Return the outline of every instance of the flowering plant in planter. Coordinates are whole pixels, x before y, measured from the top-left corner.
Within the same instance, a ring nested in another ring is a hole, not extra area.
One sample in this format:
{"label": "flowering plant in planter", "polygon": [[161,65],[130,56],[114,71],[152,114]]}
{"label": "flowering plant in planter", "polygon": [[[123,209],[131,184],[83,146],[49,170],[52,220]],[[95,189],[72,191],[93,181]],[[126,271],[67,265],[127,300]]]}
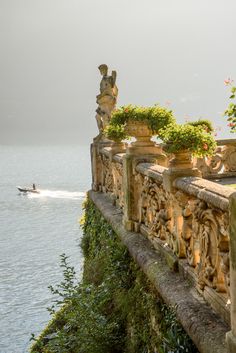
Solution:
{"label": "flowering plant in planter", "polygon": [[164,148],[167,152],[172,153],[177,153],[185,150],[191,153],[192,155],[200,157],[213,155],[216,147],[216,142],[211,133],[207,132],[201,124],[196,126],[190,124],[186,124],[180,125],[174,124],[176,125],[171,125],[164,129],[160,131],[159,135],[165,144]]}
{"label": "flowering plant in planter", "polygon": [[105,130],[105,133],[108,138],[115,140],[120,139],[124,139],[130,136],[136,136],[132,134],[132,129],[130,128],[130,124],[136,124],[137,126],[146,125],[149,131],[151,136],[157,134],[163,128],[171,124],[175,123],[175,119],[171,111],[159,106],[147,107],[137,106],[131,105],[127,105],[114,110],[112,114],[110,122],[108,126]]}

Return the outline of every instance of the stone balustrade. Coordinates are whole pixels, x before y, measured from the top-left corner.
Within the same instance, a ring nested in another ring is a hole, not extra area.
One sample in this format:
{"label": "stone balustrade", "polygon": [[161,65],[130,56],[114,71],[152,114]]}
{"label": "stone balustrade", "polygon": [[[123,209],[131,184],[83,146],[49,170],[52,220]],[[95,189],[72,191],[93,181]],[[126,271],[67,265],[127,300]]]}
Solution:
{"label": "stone balustrade", "polygon": [[[228,348],[230,353],[235,352],[236,322],[235,314],[236,310],[236,217],[236,213],[231,210],[235,208],[236,200],[233,189],[199,177],[198,167],[202,165],[203,160],[198,160],[194,167],[190,165],[180,169],[169,167],[167,162],[168,158],[164,158],[158,146],[156,150],[146,148],[144,156],[141,148],[132,148],[114,144],[95,142],[92,147],[93,190],[105,193],[110,196],[114,205],[118,206],[123,214],[123,223],[126,229],[142,233],[149,239],[155,248],[161,249],[167,261],[172,269],[179,272],[191,283],[204,299],[219,315],[227,324],[231,324],[231,330],[227,335]],[[216,172],[221,173],[221,177],[225,176],[234,175],[234,158],[236,154],[236,140],[231,141],[220,141],[216,156],[212,157],[210,164],[205,159],[204,162],[208,169],[202,172],[205,177],[216,176]],[[213,161],[220,159],[221,167],[213,168]]]}
{"label": "stone balustrade", "polygon": [[154,246],[168,248],[176,258],[176,265],[188,278],[203,297],[221,316],[226,322],[230,322],[229,304],[230,300],[229,287],[230,283],[229,278],[229,204],[228,197],[232,193],[232,189],[195,177],[185,177],[177,178],[174,182],[174,187],[172,191],[166,190],[163,180],[165,176],[159,166],[141,164],[136,168],[142,185],[139,208],[141,233],[146,234]]}

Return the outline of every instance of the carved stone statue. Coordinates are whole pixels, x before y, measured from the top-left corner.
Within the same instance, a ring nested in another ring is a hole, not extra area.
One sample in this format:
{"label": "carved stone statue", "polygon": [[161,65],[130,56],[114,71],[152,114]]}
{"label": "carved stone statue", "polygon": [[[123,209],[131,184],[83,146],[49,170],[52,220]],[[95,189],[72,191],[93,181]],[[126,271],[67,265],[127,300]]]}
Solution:
{"label": "carved stone statue", "polygon": [[116,79],[116,71],[112,71],[111,77],[108,74],[108,65],[103,64],[98,67],[102,76],[102,79],[100,83],[100,94],[96,96],[96,100],[98,107],[96,110],[96,118],[99,131],[101,133],[108,124],[110,120],[111,114],[115,107],[117,99],[118,91],[116,84],[115,85]]}

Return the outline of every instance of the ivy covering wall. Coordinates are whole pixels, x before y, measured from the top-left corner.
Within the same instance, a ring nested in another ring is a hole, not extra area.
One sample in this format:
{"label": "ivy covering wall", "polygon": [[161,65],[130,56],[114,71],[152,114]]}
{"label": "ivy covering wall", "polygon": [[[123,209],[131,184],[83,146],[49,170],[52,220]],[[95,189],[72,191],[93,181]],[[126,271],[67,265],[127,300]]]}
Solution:
{"label": "ivy covering wall", "polygon": [[168,308],[159,297],[156,291],[129,255],[126,249],[112,229],[92,202],[88,200],[85,205],[85,212],[82,224],[84,234],[81,245],[85,259],[83,277],[82,281],[78,284],[74,270],[69,264],[66,256],[62,255],[61,260],[64,276],[64,280],[55,288],[50,288],[56,296],[56,307],[51,307],[52,319],[38,339],[33,338],[35,342],[31,348],[30,353],[158,353],[197,353],[197,350],[176,319],[174,308]]}

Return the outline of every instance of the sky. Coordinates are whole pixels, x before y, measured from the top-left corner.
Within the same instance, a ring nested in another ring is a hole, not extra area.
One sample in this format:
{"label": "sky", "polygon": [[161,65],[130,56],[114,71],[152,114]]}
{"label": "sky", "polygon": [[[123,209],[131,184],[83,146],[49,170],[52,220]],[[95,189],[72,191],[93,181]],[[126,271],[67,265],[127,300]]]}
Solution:
{"label": "sky", "polygon": [[110,70],[117,70],[118,105],[132,104],[141,105],[153,105],[157,103],[172,109],[179,123],[206,117],[212,121],[218,134],[217,138],[235,137],[230,131],[223,113],[229,103],[229,88],[224,85],[224,80],[229,77],[236,80],[236,48],[235,44],[236,24],[235,18],[236,8],[235,0],[109,0],[0,0],[0,42],[1,46],[0,65],[0,144],[47,144],[64,143],[89,144],[98,132],[95,118],[96,102],[101,77],[98,68],[99,64],[107,64]]}

